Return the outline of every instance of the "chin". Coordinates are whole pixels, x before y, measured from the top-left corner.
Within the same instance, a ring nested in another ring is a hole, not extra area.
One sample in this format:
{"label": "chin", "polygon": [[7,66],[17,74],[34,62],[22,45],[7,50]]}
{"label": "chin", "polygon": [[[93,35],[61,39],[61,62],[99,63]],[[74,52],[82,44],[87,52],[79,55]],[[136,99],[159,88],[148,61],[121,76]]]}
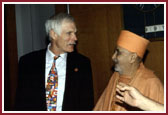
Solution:
{"label": "chin", "polygon": [[113,69],[117,72],[119,72],[119,70],[117,69]]}
{"label": "chin", "polygon": [[115,69],[115,71],[120,73],[121,72],[120,68],[119,68],[115,66],[114,71]]}
{"label": "chin", "polygon": [[67,50],[68,53],[70,53],[74,51],[74,49],[70,49],[72,50]]}
{"label": "chin", "polygon": [[115,69],[115,72],[119,72],[117,73],[122,74],[122,71],[119,69]]}

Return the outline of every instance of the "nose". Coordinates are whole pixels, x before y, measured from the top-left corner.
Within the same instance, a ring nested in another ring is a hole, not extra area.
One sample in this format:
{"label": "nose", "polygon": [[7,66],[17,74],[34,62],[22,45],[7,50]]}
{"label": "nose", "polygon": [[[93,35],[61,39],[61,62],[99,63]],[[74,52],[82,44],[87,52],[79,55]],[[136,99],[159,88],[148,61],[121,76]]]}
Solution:
{"label": "nose", "polygon": [[73,34],[73,37],[72,37],[74,41],[78,41],[77,40],[76,34]]}
{"label": "nose", "polygon": [[112,57],[112,60],[115,61],[116,57],[116,52],[115,52]]}

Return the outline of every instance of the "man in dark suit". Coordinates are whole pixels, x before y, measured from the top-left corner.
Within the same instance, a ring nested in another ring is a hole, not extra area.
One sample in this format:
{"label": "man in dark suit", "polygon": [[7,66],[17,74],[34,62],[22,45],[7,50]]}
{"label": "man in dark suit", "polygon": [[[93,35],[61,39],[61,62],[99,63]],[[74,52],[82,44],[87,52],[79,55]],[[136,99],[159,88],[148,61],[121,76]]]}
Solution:
{"label": "man in dark suit", "polygon": [[50,43],[47,48],[42,50],[33,52],[21,57],[19,64],[19,78],[17,91],[16,95],[16,99],[15,110],[36,111],[51,111],[49,104],[46,98],[47,96],[47,92],[46,88],[47,86],[49,73],[53,64],[54,56],[58,57],[54,63],[56,70],[56,75],[59,81],[54,84],[58,84],[57,88],[53,89],[57,92],[56,100],[55,97],[51,98],[54,103],[49,103],[57,109],[55,111],[88,111],[93,109],[94,104],[93,93],[92,74],[91,67],[89,59],[82,55],[74,51],[74,45],[76,44],[77,38],[75,33],[77,31],[73,17],[67,14],[61,13],[46,21],[45,25],[47,34],[48,34],[50,39]]}

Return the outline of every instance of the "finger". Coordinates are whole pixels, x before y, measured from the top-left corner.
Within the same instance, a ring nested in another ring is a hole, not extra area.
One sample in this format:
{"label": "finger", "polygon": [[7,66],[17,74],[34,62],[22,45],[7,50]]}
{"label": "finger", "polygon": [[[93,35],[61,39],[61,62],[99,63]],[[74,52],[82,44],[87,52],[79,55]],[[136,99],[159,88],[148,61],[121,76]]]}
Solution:
{"label": "finger", "polygon": [[116,94],[116,98],[124,102],[124,97],[117,95]]}
{"label": "finger", "polygon": [[116,84],[116,88],[117,88],[122,91],[125,91],[126,90],[125,86],[122,86],[118,84],[117,86]]}
{"label": "finger", "polygon": [[121,90],[123,90],[123,87],[125,87],[119,84],[117,84],[116,87],[117,88]]}
{"label": "finger", "polygon": [[126,87],[124,86],[128,86],[128,85],[122,82],[117,83],[121,86]]}
{"label": "finger", "polygon": [[121,89],[116,89],[117,92],[122,96],[124,96],[124,92],[122,91],[119,90]]}
{"label": "finger", "polygon": [[117,83],[117,88],[118,88],[123,91],[127,90],[131,90],[131,87],[128,85],[121,82],[120,81],[118,85]]}

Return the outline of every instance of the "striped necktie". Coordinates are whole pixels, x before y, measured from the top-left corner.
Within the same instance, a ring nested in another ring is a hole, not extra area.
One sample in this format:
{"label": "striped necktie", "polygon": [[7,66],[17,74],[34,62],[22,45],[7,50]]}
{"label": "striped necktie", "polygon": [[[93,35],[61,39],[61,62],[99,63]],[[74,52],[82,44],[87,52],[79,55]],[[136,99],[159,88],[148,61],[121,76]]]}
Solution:
{"label": "striped necktie", "polygon": [[54,59],[51,69],[49,72],[48,79],[47,77],[46,92],[46,96],[47,110],[50,111],[56,111],[57,103],[57,98],[58,84],[58,79],[57,70],[55,65],[56,59],[58,59],[59,56],[55,56]]}

